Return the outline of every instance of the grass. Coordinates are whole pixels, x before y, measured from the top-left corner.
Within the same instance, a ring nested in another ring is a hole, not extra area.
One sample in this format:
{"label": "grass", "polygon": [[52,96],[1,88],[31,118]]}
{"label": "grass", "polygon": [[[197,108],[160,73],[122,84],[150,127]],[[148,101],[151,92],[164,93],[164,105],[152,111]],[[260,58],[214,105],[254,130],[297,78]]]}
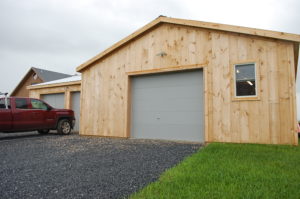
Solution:
{"label": "grass", "polygon": [[232,144],[212,143],[186,159],[175,167],[168,170],[162,174],[158,181],[150,184],[143,189],[131,196],[132,199],[151,198],[155,199],[164,198],[182,198],[186,199],[201,198],[260,198],[276,198],[280,199],[289,198],[300,198],[300,147],[291,146],[273,145],[239,144]]}

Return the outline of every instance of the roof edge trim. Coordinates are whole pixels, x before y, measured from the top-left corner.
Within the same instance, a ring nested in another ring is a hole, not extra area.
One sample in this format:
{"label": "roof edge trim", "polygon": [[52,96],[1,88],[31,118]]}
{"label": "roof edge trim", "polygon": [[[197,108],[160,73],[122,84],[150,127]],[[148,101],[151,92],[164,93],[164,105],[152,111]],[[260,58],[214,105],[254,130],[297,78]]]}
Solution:
{"label": "roof edge trim", "polygon": [[119,48],[123,46],[130,41],[135,38],[157,25],[161,23],[166,23],[193,27],[202,28],[237,33],[251,35],[276,39],[283,40],[300,43],[300,35],[288,33],[260,29],[238,26],[206,22],[191,20],[182,19],[160,16],[154,20],[136,31],[118,42],[113,45],[76,68],[76,72],[81,72],[95,62]]}
{"label": "roof edge trim", "polygon": [[31,85],[26,87],[28,90],[32,90],[44,88],[58,87],[63,86],[75,85],[79,85],[81,84],[81,80],[78,80],[69,82],[57,83],[50,84],[38,85]]}

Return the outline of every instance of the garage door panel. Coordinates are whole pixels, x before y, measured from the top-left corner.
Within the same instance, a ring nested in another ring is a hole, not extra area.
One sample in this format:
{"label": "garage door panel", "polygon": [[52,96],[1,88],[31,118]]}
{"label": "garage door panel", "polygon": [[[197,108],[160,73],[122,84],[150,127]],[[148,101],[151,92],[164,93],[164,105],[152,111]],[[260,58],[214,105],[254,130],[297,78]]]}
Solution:
{"label": "garage door panel", "polygon": [[[199,96],[203,96],[196,92],[190,92],[199,89],[199,86],[192,85],[194,86],[190,87],[181,87],[183,86],[177,87],[167,87],[153,88],[149,88],[143,89],[141,88],[136,90],[138,94],[137,93],[136,99],[141,100],[149,99],[156,98],[152,95],[155,95],[156,93],[160,93],[160,96],[156,96],[157,99],[173,100],[174,99],[199,99]],[[180,91],[180,95],[178,95],[178,91]]]}
{"label": "garage door panel", "polygon": [[204,115],[203,106],[203,75],[201,70],[184,72],[142,76],[132,78],[132,102],[131,137],[140,138],[179,140],[194,141],[203,142],[204,136],[203,119]]}
{"label": "garage door panel", "polygon": [[[188,73],[183,74],[182,72],[177,72],[179,73],[172,73],[166,74],[168,73],[163,74],[153,75],[145,75],[140,77],[143,78],[143,82],[139,82],[138,84],[134,84],[133,87],[133,89],[141,88],[145,89],[146,88],[160,88],[161,86],[168,87],[175,87],[184,86],[186,87],[195,85],[200,82],[196,79],[197,74],[186,74]],[[175,75],[179,74],[182,78],[181,77],[181,81],[178,81],[178,77]],[[161,83],[161,78],[164,78],[164,81],[163,86]],[[135,79],[132,80],[135,81]]]}
{"label": "garage door panel", "polygon": [[41,98],[50,105],[55,108],[63,109],[64,107],[64,93],[57,93],[53,94],[46,94],[42,95],[42,97]]}
{"label": "garage door panel", "polygon": [[202,113],[201,112],[193,111],[195,112],[187,111],[179,111],[181,112],[175,111],[163,111],[159,113],[158,113],[154,111],[148,111],[144,112],[137,112],[136,115],[136,122],[142,124],[148,124],[159,125],[157,126],[164,124],[197,124],[201,125],[201,119],[200,121],[198,115]]}
{"label": "garage door panel", "polygon": [[[197,141],[202,140],[204,139],[202,134],[200,131],[198,134],[192,133],[199,130],[199,125],[192,125],[188,124],[184,125],[180,124],[174,125],[163,124],[165,125],[156,126],[149,124],[143,124],[141,125],[137,125],[136,128],[140,131],[135,135],[134,136],[135,138],[146,139],[157,139],[176,140],[193,141],[193,142]],[[203,128],[202,125],[200,128]]]}
{"label": "garage door panel", "polygon": [[[142,100],[136,101],[133,111],[156,111],[154,110],[163,111],[169,111],[167,110],[174,111],[203,111],[203,106],[199,106],[200,103],[203,104],[196,99],[188,99],[190,100],[184,99],[176,99],[168,101],[169,100],[160,100],[156,99],[151,101],[147,100]],[[145,106],[145,104],[149,104],[153,103],[157,105],[154,107],[149,106]]]}

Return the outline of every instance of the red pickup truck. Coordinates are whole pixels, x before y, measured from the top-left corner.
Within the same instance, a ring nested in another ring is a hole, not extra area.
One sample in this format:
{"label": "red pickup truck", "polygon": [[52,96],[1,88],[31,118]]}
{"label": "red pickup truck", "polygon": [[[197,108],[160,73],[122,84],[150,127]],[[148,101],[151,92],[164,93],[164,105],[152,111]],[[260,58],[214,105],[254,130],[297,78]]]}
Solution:
{"label": "red pickup truck", "polygon": [[57,130],[58,133],[63,134],[69,134],[73,128],[75,124],[75,119],[73,110],[63,109],[56,109],[52,107],[43,101],[38,99],[29,98],[13,97],[5,97],[0,99],[0,132],[12,132],[33,131],[37,131],[41,134],[47,134],[51,130]]}

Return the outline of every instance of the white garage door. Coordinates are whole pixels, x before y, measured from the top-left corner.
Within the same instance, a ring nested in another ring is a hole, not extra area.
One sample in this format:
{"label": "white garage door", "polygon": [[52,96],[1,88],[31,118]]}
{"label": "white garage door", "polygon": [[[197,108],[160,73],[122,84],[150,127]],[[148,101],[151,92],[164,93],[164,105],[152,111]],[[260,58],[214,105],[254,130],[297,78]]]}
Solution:
{"label": "white garage door", "polygon": [[201,69],[196,71],[181,72],[153,75],[145,75],[132,78],[132,104],[131,137],[138,138],[160,139],[189,141],[204,142],[204,130],[203,123],[204,119],[203,96],[203,73]]}
{"label": "white garage door", "polygon": [[71,102],[72,106],[71,107],[74,112],[76,120],[75,127],[74,126],[74,131],[78,132],[79,131],[80,115],[80,92],[72,92],[72,104]]}
{"label": "white garage door", "polygon": [[41,100],[42,99],[50,105],[55,108],[59,108],[63,109],[64,107],[64,93],[57,93],[55,94],[45,94],[41,96]]}

